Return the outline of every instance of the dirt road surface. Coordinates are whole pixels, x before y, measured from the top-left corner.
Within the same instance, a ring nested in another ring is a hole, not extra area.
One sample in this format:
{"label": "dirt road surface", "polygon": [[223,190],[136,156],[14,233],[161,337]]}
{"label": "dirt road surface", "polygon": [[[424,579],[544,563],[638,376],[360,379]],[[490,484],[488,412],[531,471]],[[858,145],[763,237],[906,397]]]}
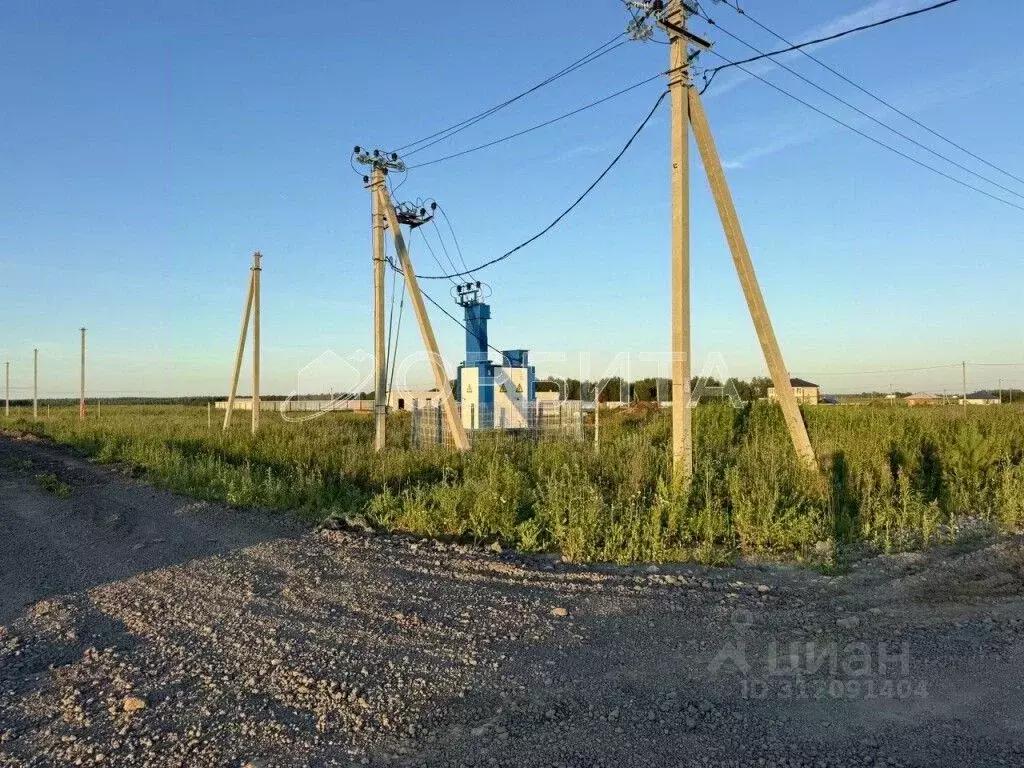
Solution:
{"label": "dirt road surface", "polygon": [[[307,531],[279,516],[192,501],[148,486],[42,443],[0,437],[0,766],[331,766],[1024,766],[1024,549],[1020,540],[989,542],[964,551],[877,558],[841,577],[775,566],[726,569],[586,567],[445,543],[341,531]],[[52,473],[71,489],[62,499],[38,479]]]}

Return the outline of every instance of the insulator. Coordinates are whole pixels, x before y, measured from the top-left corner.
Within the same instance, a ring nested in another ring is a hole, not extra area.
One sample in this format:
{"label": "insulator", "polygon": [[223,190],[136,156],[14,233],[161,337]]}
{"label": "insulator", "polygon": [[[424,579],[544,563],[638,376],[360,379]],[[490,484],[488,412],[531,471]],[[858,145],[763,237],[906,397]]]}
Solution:
{"label": "insulator", "polygon": [[426,210],[423,208],[421,208],[419,212],[420,216],[425,216],[426,214]]}
{"label": "insulator", "polygon": [[363,178],[364,184],[366,184],[370,182],[369,176],[365,176],[364,174]]}
{"label": "insulator", "polygon": [[391,158],[393,161],[397,161],[398,159],[398,154],[395,152],[393,152],[391,156]]}
{"label": "insulator", "polygon": [[374,149],[373,152],[373,156],[375,157],[379,157],[380,155],[380,153],[378,149]]}
{"label": "insulator", "polygon": [[437,207],[437,203],[435,202],[431,202],[431,206],[430,206],[432,211],[436,211]]}
{"label": "insulator", "polygon": [[354,152],[355,154],[359,154],[361,151],[361,147],[357,145],[357,146],[354,147]]}

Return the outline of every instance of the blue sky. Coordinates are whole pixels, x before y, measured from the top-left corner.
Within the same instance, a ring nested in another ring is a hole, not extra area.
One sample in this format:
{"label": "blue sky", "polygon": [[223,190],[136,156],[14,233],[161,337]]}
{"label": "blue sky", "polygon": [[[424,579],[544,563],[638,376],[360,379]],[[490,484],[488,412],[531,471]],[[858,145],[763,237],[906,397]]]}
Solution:
{"label": "blue sky", "polygon": [[[345,358],[372,346],[368,196],[349,164],[352,145],[396,147],[479,111],[552,73],[622,30],[626,16],[617,0],[586,4],[448,2],[342,2],[80,3],[7,0],[0,35],[0,271],[3,275],[0,358],[11,361],[14,387],[30,384],[31,349],[39,346],[44,396],[76,391],[78,327],[90,327],[90,389],[97,393],[196,394],[225,392],[252,250],[263,251],[263,390],[286,393],[304,385],[300,371],[326,351]],[[907,163],[741,74],[722,73],[704,99],[789,369],[832,390],[959,388],[959,368],[891,374],[848,374],[968,361],[1021,363],[1024,215]],[[667,369],[669,298],[668,102],[597,191],[550,235],[482,276],[494,287],[492,342],[531,349],[543,375],[579,375],[581,351],[598,374],[614,356],[628,353],[635,376]],[[1017,37],[1024,10],[1013,0],[965,0],[948,8],[823,46],[815,55],[929,125],[1018,176],[1024,176],[1020,137],[1024,66]],[[622,146],[664,87],[658,81],[593,110],[490,150],[411,172],[399,196],[437,198],[450,214],[468,262],[487,260],[536,232],[581,192]],[[765,368],[694,147],[692,194],[694,368],[718,354],[734,376],[759,375]],[[536,123],[661,71],[668,65],[666,46],[633,42],[411,160],[432,159]],[[928,4],[923,0],[746,0],[748,11],[793,40]],[[798,55],[787,64],[938,149],[952,151]],[[756,72],[886,141],[906,145],[785,73],[766,66]],[[764,49],[779,43],[723,4],[706,4],[723,27]],[[1024,384],[1023,366],[969,369],[969,387]],[[461,360],[462,330],[432,309],[440,344],[453,361]],[[694,23],[726,57],[751,53],[719,31]],[[411,312],[405,312],[400,353],[420,348]],[[423,272],[437,269],[417,235],[411,253]],[[408,384],[427,383],[425,368],[413,367]],[[446,288],[432,284],[434,297],[448,301]],[[958,161],[996,175],[957,153]]]}

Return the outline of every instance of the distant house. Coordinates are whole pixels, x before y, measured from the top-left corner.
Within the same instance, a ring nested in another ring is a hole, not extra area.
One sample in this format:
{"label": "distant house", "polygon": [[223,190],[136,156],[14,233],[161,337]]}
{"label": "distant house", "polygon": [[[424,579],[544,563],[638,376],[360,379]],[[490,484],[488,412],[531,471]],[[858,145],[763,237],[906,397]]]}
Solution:
{"label": "distant house", "polygon": [[966,400],[968,405],[995,405],[1000,403],[999,396],[991,391],[978,391],[967,395]]}
{"label": "distant house", "polygon": [[912,407],[917,406],[927,406],[940,405],[944,402],[942,397],[928,393],[915,393],[903,398],[907,405]]}
{"label": "distant house", "polygon": [[392,390],[389,394],[388,406],[390,410],[398,410],[411,411],[415,409],[434,408],[441,407],[441,397],[437,389],[426,391],[400,390]]}
{"label": "distant house", "polygon": [[[817,384],[798,378],[791,378],[790,383],[793,388],[797,402],[803,404],[818,404],[820,397],[820,388]],[[769,401],[774,402],[778,400],[776,391],[774,385],[768,388],[767,394]]]}

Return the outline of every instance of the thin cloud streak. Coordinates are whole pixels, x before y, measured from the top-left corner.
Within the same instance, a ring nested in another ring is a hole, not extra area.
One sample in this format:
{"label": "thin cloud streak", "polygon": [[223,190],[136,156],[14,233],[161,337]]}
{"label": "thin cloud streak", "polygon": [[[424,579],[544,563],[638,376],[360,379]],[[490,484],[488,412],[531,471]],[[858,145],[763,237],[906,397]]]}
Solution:
{"label": "thin cloud streak", "polygon": [[[879,0],[857,11],[841,16],[796,35],[790,37],[794,42],[828,36],[850,28],[872,23],[913,9],[918,6],[905,0]],[[748,82],[755,79],[744,72],[733,69],[725,79],[717,81],[710,95],[714,97],[723,95]],[[746,68],[758,75],[763,75],[777,68],[768,60],[746,64]],[[816,51],[842,41],[833,39],[805,49],[809,51]],[[781,60],[793,60],[801,56],[797,50],[774,58]]]}

